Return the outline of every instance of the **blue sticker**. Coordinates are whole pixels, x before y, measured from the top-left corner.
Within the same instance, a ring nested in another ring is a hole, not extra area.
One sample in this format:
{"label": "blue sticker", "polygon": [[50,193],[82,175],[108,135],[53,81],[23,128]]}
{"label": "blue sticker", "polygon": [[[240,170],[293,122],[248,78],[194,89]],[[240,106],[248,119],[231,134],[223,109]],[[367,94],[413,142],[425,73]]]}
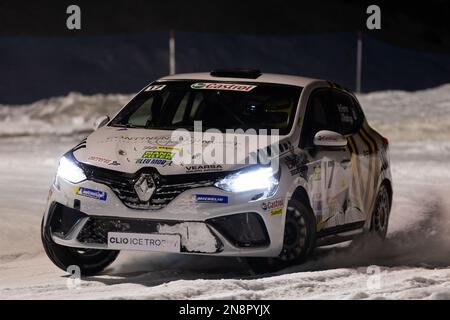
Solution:
{"label": "blue sticker", "polygon": [[228,203],[228,198],[227,196],[215,195],[197,194],[193,196],[197,202],[208,203]]}
{"label": "blue sticker", "polygon": [[103,201],[106,201],[107,197],[107,193],[106,192],[92,189],[83,187],[75,187],[74,192],[75,194],[91,198]]}

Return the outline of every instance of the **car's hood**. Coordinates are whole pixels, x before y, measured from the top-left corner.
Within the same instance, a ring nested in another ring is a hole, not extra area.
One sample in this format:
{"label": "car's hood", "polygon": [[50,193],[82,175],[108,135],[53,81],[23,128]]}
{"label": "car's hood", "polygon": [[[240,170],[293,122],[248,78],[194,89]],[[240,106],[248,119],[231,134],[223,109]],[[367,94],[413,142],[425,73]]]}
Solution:
{"label": "car's hood", "polygon": [[[176,143],[171,140],[172,131],[129,128],[104,127],[92,133],[82,145],[74,151],[74,156],[78,161],[92,165],[122,172],[133,173],[144,167],[155,167],[161,174],[166,175],[235,170],[248,165],[244,161],[242,155],[247,156],[252,152],[265,148],[279,138],[277,137],[266,138],[259,136],[257,145],[245,143],[242,134],[234,143],[214,140],[213,134],[204,133],[198,137],[191,133],[191,138],[180,143]],[[207,158],[207,146],[213,147],[217,150],[222,149],[224,157],[232,152],[236,155],[235,165],[228,161],[223,164],[212,164]],[[178,164],[174,161],[167,160],[170,156],[179,153],[181,149],[184,155],[189,154],[190,163]],[[256,136],[244,135],[249,139]],[[247,152],[241,152],[245,146]]]}

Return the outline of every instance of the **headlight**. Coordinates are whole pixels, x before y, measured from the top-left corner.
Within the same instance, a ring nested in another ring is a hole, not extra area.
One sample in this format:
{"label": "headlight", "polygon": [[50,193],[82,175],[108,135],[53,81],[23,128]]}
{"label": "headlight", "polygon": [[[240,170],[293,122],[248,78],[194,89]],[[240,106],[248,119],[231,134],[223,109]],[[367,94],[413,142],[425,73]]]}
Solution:
{"label": "headlight", "polygon": [[82,169],[79,167],[72,161],[65,156],[63,156],[60,160],[57,172],[57,176],[58,176],[73,183],[78,183],[86,179],[87,178]]}
{"label": "headlight", "polygon": [[229,175],[215,183],[215,186],[226,191],[235,192],[242,192],[255,190],[259,190],[263,191],[266,197],[273,195],[275,192],[278,185],[278,179],[276,176],[276,172],[273,171],[272,167],[259,167],[240,171]]}

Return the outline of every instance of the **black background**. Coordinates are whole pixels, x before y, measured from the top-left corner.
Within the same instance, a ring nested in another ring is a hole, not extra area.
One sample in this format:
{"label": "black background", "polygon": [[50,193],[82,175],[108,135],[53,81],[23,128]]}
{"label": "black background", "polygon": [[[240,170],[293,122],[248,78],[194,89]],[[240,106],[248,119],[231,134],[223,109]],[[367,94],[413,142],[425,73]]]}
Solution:
{"label": "black background", "polygon": [[[450,1],[442,0],[414,1],[360,1],[356,0],[314,1],[256,1],[252,0],[204,1],[180,1],[176,0],[158,1],[133,0],[123,1],[108,1],[104,0],[90,1],[45,1],[1,0],[0,5],[0,35],[67,36],[122,34],[151,31],[163,31],[172,29],[182,31],[257,34],[283,34],[287,35],[364,30],[376,38],[399,46],[437,52],[450,52]],[[64,27],[67,16],[65,10],[69,4],[76,4],[82,7],[83,19],[83,29],[78,31],[69,31]],[[365,30],[366,17],[365,10],[369,4],[378,4],[382,10],[382,29],[374,31]]]}
{"label": "black background", "polygon": [[[403,1],[177,1],[170,0],[162,1],[44,1],[0,0],[0,104],[22,104],[75,91],[86,94],[105,93],[134,93],[148,83],[168,73],[168,30],[175,30],[177,72],[198,72],[224,67],[241,67],[258,68],[265,72],[294,74],[335,81],[351,89],[355,89],[356,34],[360,29],[364,34],[363,67],[363,92],[388,89],[419,90],[450,82],[450,1],[434,0],[417,2]],[[66,25],[66,7],[74,3],[81,7],[82,30],[67,30]],[[367,30],[366,25],[366,7],[375,3],[381,7],[381,30]]]}

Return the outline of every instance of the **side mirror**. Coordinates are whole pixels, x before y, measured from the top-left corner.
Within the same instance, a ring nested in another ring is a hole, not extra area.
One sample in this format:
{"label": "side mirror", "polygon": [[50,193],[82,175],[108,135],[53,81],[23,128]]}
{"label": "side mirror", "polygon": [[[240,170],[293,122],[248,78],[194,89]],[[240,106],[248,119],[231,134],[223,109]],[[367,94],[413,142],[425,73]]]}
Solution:
{"label": "side mirror", "polygon": [[315,134],[313,142],[315,146],[326,147],[343,147],[347,145],[347,139],[342,135],[336,132],[332,131],[325,130],[321,130]]}
{"label": "side mirror", "polygon": [[94,122],[94,130],[96,130],[106,125],[110,120],[109,116],[105,115],[100,117]]}

